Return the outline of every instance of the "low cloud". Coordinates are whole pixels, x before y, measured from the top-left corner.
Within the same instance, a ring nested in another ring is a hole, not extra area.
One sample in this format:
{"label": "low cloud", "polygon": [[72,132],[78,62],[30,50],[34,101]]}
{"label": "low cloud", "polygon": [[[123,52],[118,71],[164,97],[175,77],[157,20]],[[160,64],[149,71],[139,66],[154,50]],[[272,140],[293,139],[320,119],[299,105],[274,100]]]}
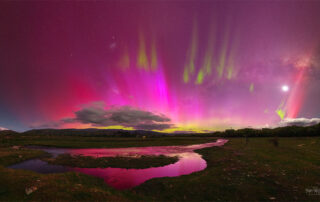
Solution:
{"label": "low cloud", "polygon": [[109,109],[105,109],[105,105],[104,102],[95,102],[85,106],[80,110],[75,112],[75,118],[63,118],[60,122],[64,124],[71,123],[76,123],[91,124],[92,126],[101,127],[119,125],[127,127],[131,127],[135,129],[150,130],[162,130],[167,129],[173,127],[173,124],[170,123],[170,119],[164,115],[160,114],[156,114],[151,112],[130,107],[130,106],[113,107]]}
{"label": "low cloud", "polygon": [[309,126],[314,125],[320,123],[320,118],[312,118],[310,119],[306,118],[287,118],[283,120],[278,124],[282,127],[285,126]]}
{"label": "low cloud", "polygon": [[5,130],[9,130],[7,128],[1,127],[0,126],[0,131]]}

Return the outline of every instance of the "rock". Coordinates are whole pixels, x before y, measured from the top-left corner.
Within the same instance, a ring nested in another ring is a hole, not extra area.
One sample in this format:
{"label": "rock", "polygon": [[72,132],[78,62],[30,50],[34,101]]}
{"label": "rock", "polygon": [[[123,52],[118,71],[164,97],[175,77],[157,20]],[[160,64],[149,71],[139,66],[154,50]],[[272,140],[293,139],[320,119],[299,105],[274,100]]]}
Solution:
{"label": "rock", "polygon": [[12,146],[12,150],[13,149],[17,150],[21,148],[21,146]]}
{"label": "rock", "polygon": [[275,200],[277,198],[275,197],[270,197],[269,199],[271,200]]}
{"label": "rock", "polygon": [[37,190],[37,187],[35,186],[30,186],[32,187],[28,187],[25,189],[25,193],[28,195],[29,195]]}

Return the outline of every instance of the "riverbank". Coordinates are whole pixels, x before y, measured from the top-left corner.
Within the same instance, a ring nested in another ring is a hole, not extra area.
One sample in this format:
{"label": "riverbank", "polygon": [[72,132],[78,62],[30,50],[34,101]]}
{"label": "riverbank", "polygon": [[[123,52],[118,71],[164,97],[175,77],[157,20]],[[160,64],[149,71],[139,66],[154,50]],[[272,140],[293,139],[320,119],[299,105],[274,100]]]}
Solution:
{"label": "riverbank", "polygon": [[140,196],[149,197],[151,198],[148,200],[169,201],[320,201],[320,193],[315,192],[312,194],[308,191],[320,189],[320,138],[279,138],[277,144],[274,143],[274,139],[270,138],[235,138],[229,140],[228,144],[221,147],[214,147],[195,151],[200,153],[207,162],[207,167],[204,171],[177,178],[171,178],[153,179],[132,190]]}
{"label": "riverbank", "polygon": [[46,152],[39,150],[35,150],[19,147],[21,146],[14,146],[12,147],[0,147],[0,165],[3,166],[7,166],[24,161],[35,158],[42,157],[48,157],[48,155]]}
{"label": "riverbank", "polygon": [[0,144],[2,147],[23,146],[33,145],[64,148],[118,148],[135,147],[158,146],[174,146],[183,145],[200,144],[209,142],[213,142],[219,138],[213,137],[163,137],[141,138],[112,137],[105,136],[97,137],[68,136],[61,136],[57,135],[49,136],[38,136],[30,135],[26,136],[18,134],[19,135],[14,135],[0,136]]}
{"label": "riverbank", "polygon": [[43,158],[41,159],[51,164],[67,166],[71,167],[88,168],[105,168],[110,167],[119,168],[123,168],[132,169],[130,168],[140,169],[154,167],[158,167],[167,165],[172,164],[178,161],[180,159],[177,157],[170,157],[162,155],[156,156],[147,156],[145,155],[137,157],[123,157],[119,156],[115,157],[102,157],[96,158],[88,156],[75,155],[75,156],[68,154],[62,154],[54,158]]}
{"label": "riverbank", "polygon": [[[52,201],[52,200],[67,201],[83,200],[104,201],[108,200],[115,201],[206,201],[312,201],[320,201],[320,196],[309,192],[315,188],[320,188],[320,137],[310,138],[231,138],[228,143],[221,147],[213,147],[195,151],[202,155],[207,163],[207,168],[200,172],[178,177],[152,179],[135,188],[124,191],[118,191],[106,185],[102,179],[76,173],[49,174],[45,175],[23,170],[14,170],[0,166],[0,200],[12,201],[21,200]],[[25,189],[33,185],[37,187],[36,191],[27,196]]]}

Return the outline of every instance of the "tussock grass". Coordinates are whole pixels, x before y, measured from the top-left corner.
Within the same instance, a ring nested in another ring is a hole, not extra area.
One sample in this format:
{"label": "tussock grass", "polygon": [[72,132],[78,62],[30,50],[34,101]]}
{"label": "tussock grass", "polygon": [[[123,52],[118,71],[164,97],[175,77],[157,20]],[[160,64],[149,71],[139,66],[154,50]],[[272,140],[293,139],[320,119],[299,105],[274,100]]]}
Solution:
{"label": "tussock grass", "polygon": [[168,157],[163,155],[155,156],[143,156],[135,158],[131,157],[120,157],[122,156],[114,157],[105,157],[95,158],[88,156],[83,156],[79,155],[75,156],[68,154],[62,154],[54,158],[45,158],[41,159],[48,162],[48,163],[67,166],[73,167],[90,168],[104,168],[108,167],[123,168],[135,168],[139,169],[146,168],[163,166],[174,163],[178,161],[178,157]]}

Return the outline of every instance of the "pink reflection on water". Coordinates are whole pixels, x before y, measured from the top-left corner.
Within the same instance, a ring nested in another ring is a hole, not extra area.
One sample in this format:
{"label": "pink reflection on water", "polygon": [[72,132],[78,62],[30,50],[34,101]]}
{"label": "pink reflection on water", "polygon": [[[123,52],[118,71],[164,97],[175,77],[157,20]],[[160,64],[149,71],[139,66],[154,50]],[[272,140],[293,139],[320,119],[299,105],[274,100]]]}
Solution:
{"label": "pink reflection on water", "polygon": [[142,169],[134,169],[112,168],[74,168],[74,172],[75,171],[98,177],[103,178],[107,184],[117,189],[126,189],[134,187],[148,180],[153,178],[168,177],[173,177],[182,175],[186,175],[194,172],[202,170],[206,168],[206,161],[200,157],[201,155],[194,153],[190,152],[188,153],[183,153],[183,157],[176,163],[161,167]]}
{"label": "pink reflection on water", "polygon": [[174,153],[176,157],[179,153],[192,152],[195,150],[210,147],[217,146],[221,146],[225,144],[225,143],[229,141],[225,139],[218,139],[216,142],[184,146],[162,146],[140,147],[118,148],[102,148],[96,149],[98,148],[84,149],[71,149],[67,151],[72,155],[79,155],[97,157],[102,157],[125,156],[134,156],[132,157],[139,155],[168,155],[172,156]]}
{"label": "pink reflection on water", "polygon": [[103,178],[107,184],[117,189],[126,189],[134,187],[141,184],[146,181],[153,178],[168,177],[173,177],[190,174],[194,172],[200,171],[206,168],[206,161],[199,154],[194,152],[194,150],[215,146],[222,146],[229,140],[220,139],[215,142],[188,146],[168,146],[146,147],[124,148],[98,149],[73,149],[69,151],[70,154],[75,155],[80,155],[96,157],[125,156],[150,155],[156,155],[177,156],[179,157],[179,161],[173,164],[161,167],[142,169],[105,168],[71,168],[71,170],[94,176]]}

